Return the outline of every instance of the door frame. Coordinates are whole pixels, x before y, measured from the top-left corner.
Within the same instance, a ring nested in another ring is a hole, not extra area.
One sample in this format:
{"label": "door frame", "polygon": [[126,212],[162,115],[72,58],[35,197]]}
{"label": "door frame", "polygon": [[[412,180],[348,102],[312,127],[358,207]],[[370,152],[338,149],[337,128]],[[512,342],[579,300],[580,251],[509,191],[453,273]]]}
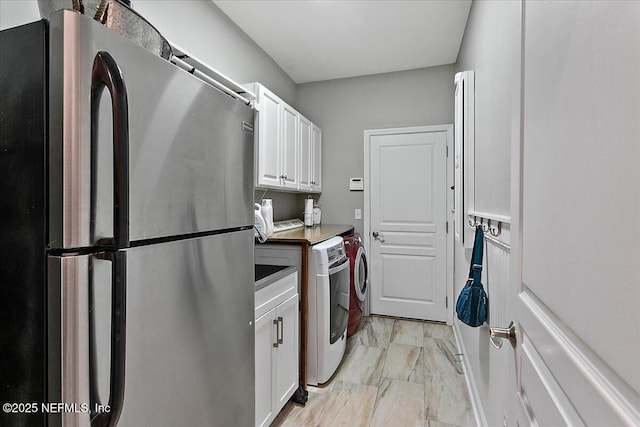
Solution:
{"label": "door frame", "polygon": [[[446,132],[447,136],[446,149],[446,221],[448,225],[446,231],[446,246],[445,250],[446,256],[446,322],[449,326],[453,324],[453,296],[454,290],[453,279],[454,267],[453,262],[454,258],[453,229],[453,192],[450,188],[453,184],[453,157],[448,154],[453,152],[453,125],[448,123],[443,125],[430,125],[395,128],[369,129],[364,131],[364,206],[363,245],[367,254],[371,254],[370,245],[371,245],[370,198],[370,164],[371,158],[370,141],[372,136],[395,134],[424,133],[435,132]],[[365,302],[364,312],[366,316],[370,314],[371,286],[369,286],[369,295]]]}

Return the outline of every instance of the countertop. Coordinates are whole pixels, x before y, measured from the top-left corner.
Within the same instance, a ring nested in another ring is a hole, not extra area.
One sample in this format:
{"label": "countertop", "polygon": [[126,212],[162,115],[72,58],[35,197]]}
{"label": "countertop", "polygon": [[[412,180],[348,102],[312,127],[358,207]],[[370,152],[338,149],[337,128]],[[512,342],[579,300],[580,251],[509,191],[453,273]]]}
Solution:
{"label": "countertop", "polygon": [[297,268],[293,266],[276,266],[255,264],[255,292],[282,278],[297,271]]}
{"label": "countertop", "polygon": [[283,231],[276,233],[269,237],[266,243],[305,243],[311,245],[348,232],[353,231],[354,227],[351,225],[333,224],[321,224],[313,227],[306,227]]}

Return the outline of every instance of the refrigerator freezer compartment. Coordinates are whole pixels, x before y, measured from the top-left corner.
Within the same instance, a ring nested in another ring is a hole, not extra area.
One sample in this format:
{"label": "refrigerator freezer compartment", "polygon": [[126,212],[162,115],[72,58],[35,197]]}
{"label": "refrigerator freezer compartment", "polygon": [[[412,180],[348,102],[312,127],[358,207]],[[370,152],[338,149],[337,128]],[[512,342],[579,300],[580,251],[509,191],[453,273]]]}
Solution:
{"label": "refrigerator freezer compartment", "polygon": [[[253,124],[253,109],[210,86],[171,63],[144,50],[88,17],[65,10],[52,13],[50,23],[50,120],[49,165],[51,211],[49,244],[51,248],[82,248],[94,246],[101,240],[114,237],[114,168],[128,166],[128,220],[131,242],[252,225],[253,190],[251,185],[253,165],[253,134],[245,124]],[[96,57],[102,51],[112,58],[121,74],[128,112],[128,147],[126,166],[120,155],[114,164],[114,112],[111,87],[106,90],[92,103],[92,82]]]}

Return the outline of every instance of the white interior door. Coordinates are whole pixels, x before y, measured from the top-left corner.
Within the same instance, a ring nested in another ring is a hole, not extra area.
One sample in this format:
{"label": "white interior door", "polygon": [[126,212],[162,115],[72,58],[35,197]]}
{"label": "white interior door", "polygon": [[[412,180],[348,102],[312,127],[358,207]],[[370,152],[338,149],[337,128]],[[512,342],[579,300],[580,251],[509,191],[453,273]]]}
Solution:
{"label": "white interior door", "polygon": [[366,217],[365,230],[368,234],[371,275],[371,313],[440,321],[446,321],[446,243],[446,223],[447,219],[446,186],[447,175],[446,158],[446,148],[452,135],[451,126],[425,127],[365,131],[365,151],[366,161],[365,182],[369,183],[365,192],[369,207]]}
{"label": "white interior door", "polygon": [[640,294],[637,271],[640,235],[640,181],[639,108],[640,38],[640,2],[524,2],[523,110],[520,140],[514,161],[516,191],[513,269],[517,334],[515,377],[508,411],[509,425],[640,426],[640,324],[637,319]]}

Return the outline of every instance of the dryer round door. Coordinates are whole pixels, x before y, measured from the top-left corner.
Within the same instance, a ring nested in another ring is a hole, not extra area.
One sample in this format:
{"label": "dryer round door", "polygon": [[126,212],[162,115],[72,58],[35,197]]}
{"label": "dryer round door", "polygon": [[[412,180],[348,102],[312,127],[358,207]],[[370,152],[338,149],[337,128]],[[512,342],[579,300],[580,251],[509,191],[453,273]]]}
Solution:
{"label": "dryer round door", "polygon": [[363,247],[359,247],[355,260],[354,273],[354,286],[357,297],[361,301],[365,300],[368,284],[368,266],[365,252]]}

